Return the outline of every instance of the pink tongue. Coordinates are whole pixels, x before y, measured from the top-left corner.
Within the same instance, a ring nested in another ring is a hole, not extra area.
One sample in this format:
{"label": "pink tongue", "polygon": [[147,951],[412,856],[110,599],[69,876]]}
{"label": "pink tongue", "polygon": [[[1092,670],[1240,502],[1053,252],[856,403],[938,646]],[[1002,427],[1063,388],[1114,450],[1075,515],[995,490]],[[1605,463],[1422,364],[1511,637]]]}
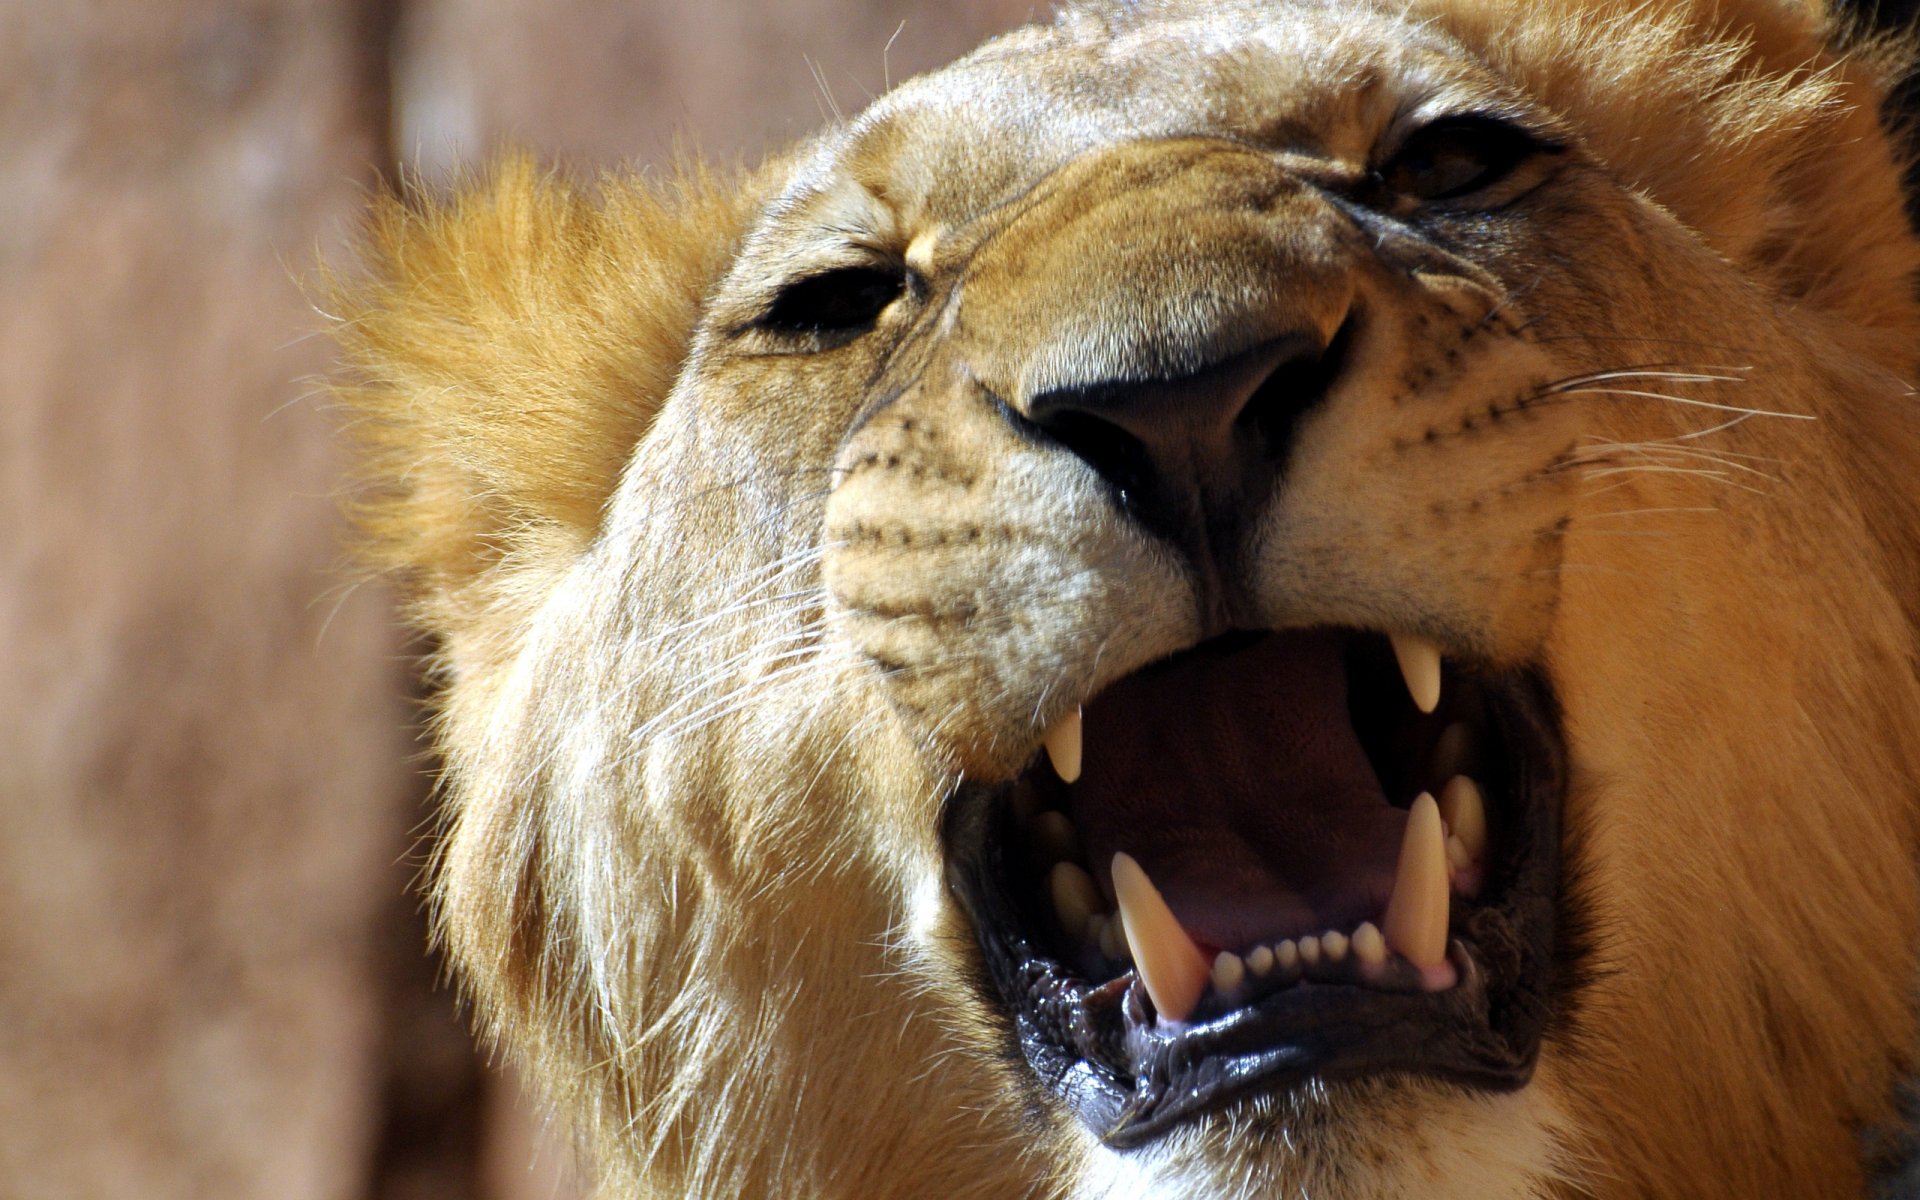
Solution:
{"label": "pink tongue", "polygon": [[1085,769],[1072,790],[1072,813],[1103,886],[1114,852],[1124,850],[1140,862],[1191,936],[1214,949],[1240,949],[1262,941],[1377,921],[1391,888],[1406,813],[1389,805],[1355,733],[1348,711],[1344,656],[1347,634],[1313,629],[1212,643],[1117,682],[1085,709]]}

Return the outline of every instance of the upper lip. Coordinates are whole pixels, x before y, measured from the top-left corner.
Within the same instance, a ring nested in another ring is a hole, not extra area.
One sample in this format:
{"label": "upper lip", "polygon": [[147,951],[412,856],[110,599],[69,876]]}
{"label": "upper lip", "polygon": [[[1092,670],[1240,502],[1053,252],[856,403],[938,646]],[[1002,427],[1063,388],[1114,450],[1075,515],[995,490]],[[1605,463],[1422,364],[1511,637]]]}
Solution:
{"label": "upper lip", "polygon": [[[1358,970],[1310,972],[1309,982],[1266,993],[1235,983],[1232,1003],[1213,995],[1172,1021],[1161,1019],[1140,970],[1104,971],[1066,946],[1022,853],[1012,811],[1016,792],[1031,802],[1029,783],[965,787],[951,799],[944,824],[951,883],[976,927],[988,976],[1029,1063],[1083,1121],[1113,1145],[1132,1145],[1251,1093],[1377,1072],[1427,1075],[1487,1088],[1515,1088],[1529,1080],[1549,1010],[1559,898],[1559,816],[1566,772],[1552,696],[1539,672],[1487,671],[1452,665],[1448,685],[1473,692],[1501,762],[1489,770],[1488,802],[1498,835],[1485,854],[1483,891],[1475,902],[1453,895],[1445,942],[1446,987],[1421,989],[1408,974],[1374,971],[1363,984]],[[1293,931],[1287,917],[1203,913],[1207,879],[1174,897],[1174,909],[1203,944]],[[1285,653],[1334,636],[1371,652],[1385,640],[1353,630],[1266,636],[1261,653]],[[1105,817],[1091,816],[1090,841],[1152,846],[1126,829],[1098,829]],[[1332,904],[1365,904],[1335,888]],[[1205,807],[1209,797],[1194,794],[1179,803]],[[1040,761],[1028,776],[1054,780]],[[1389,790],[1408,786],[1397,776],[1381,782]],[[1105,864],[1088,862],[1106,887]],[[1238,653],[1208,646],[1199,655]],[[1203,953],[1246,946],[1212,944]]]}

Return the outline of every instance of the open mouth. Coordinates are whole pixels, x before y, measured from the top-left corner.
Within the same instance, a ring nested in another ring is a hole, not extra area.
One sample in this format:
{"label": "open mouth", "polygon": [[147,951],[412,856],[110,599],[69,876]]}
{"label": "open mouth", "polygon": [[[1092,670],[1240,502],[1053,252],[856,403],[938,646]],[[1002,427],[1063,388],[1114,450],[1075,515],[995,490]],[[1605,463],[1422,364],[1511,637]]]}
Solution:
{"label": "open mouth", "polygon": [[1240,1098],[1323,1080],[1401,1072],[1505,1091],[1530,1079],[1546,1017],[1553,970],[1564,762],[1552,697],[1537,673],[1474,671],[1420,640],[1336,628],[1226,635],[1122,678],[1050,731],[1030,767],[1008,786],[964,790],[949,807],[945,831],[953,883],[976,927],[990,978],[1031,1068],[1095,1132],[1114,1146],[1134,1146]]}

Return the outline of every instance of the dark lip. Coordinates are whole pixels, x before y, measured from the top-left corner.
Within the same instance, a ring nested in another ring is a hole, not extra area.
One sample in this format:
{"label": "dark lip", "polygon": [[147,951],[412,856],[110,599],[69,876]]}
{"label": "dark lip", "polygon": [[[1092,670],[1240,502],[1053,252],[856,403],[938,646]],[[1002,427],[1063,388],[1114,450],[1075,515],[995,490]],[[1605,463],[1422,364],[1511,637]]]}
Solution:
{"label": "dark lip", "polygon": [[950,885],[972,922],[983,955],[985,999],[1009,1016],[1013,1038],[1040,1082],[1105,1143],[1120,1148],[1135,1147],[1248,1096],[1289,1091],[1306,1083],[1398,1074],[1494,1092],[1515,1090],[1530,1081],[1552,1010],[1561,883],[1561,817],[1567,774],[1557,703],[1539,672],[1522,670],[1479,675],[1492,725],[1508,757],[1508,786],[1490,801],[1506,827],[1518,831],[1497,846],[1484,901],[1454,900],[1450,954],[1461,980],[1445,993],[1395,992],[1335,983],[1301,984],[1247,1007],[1178,1028],[1159,1027],[1132,972],[1096,986],[1047,953],[1012,888],[1005,823],[1011,786],[963,786],[950,797],[941,822]]}

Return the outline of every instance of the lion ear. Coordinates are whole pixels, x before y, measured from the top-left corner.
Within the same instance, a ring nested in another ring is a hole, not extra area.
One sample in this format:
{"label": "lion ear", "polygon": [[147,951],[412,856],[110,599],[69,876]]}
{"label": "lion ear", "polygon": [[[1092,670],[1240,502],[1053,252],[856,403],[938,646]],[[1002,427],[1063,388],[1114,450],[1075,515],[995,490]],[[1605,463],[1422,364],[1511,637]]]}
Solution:
{"label": "lion ear", "polygon": [[609,176],[589,191],[541,171],[526,157],[512,157],[442,197],[386,196],[373,205],[362,277],[323,283],[348,367],[332,390],[345,408],[359,468],[348,508],[363,532],[365,561],[404,580],[422,624],[449,641],[450,654],[477,623],[510,622],[547,591],[540,576],[561,571],[591,539],[624,464],[647,431],[679,371],[704,298],[726,266],[763,189],[756,177],[725,180],[693,167],[662,183],[629,175]]}

